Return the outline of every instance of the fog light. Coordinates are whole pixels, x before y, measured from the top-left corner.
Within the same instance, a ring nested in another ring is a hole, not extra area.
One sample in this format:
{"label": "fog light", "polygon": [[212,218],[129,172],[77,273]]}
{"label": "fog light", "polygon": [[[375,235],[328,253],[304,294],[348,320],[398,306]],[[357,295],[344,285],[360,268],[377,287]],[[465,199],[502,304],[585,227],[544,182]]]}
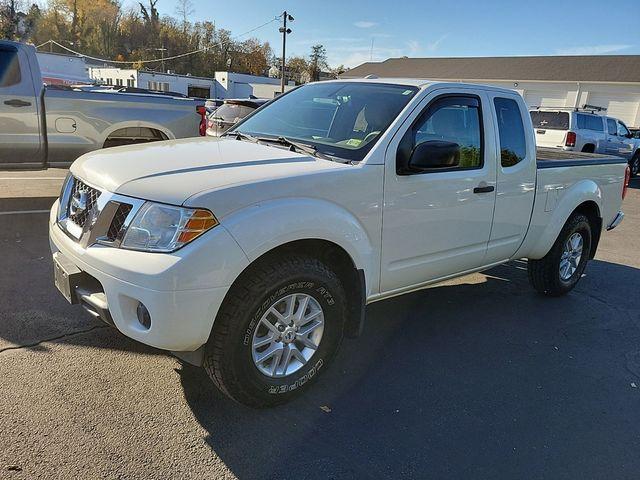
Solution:
{"label": "fog light", "polygon": [[149,312],[145,305],[139,302],[137,309],[137,317],[139,322],[145,329],[149,329],[151,325],[151,317]]}

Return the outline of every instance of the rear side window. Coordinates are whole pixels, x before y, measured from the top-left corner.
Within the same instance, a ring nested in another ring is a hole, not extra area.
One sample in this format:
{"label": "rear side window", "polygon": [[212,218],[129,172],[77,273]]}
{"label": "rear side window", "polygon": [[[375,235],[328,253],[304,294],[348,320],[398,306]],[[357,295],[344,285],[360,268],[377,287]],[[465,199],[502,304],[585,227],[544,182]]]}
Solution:
{"label": "rear side window", "polygon": [[607,118],[607,124],[608,134],[611,135],[617,135],[617,124],[615,120],[613,119]]}
{"label": "rear side window", "polygon": [[604,130],[603,125],[602,117],[594,115],[581,114],[577,114],[577,128],[582,129],[601,132]]}
{"label": "rear side window", "polygon": [[8,87],[20,83],[21,77],[17,50],[10,48],[0,48],[0,87]]}
{"label": "rear side window", "polygon": [[501,166],[506,167],[515,165],[525,158],[526,154],[526,140],[524,128],[519,107],[515,100],[501,97],[496,97],[494,100],[494,105],[498,122],[501,158]]}
{"label": "rear side window", "polygon": [[559,130],[569,130],[569,116],[568,112],[557,112],[535,111],[530,112],[533,125],[533,128]]}

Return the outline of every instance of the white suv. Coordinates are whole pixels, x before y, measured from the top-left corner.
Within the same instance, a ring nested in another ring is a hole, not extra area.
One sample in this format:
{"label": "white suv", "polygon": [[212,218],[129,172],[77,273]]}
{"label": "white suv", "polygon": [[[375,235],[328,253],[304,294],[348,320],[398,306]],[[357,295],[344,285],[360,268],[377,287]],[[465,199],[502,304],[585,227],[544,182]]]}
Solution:
{"label": "white suv", "polygon": [[556,148],[562,148],[563,150],[606,154],[618,156],[625,158],[629,161],[632,175],[637,175],[640,168],[640,139],[634,138],[624,123],[618,119],[596,114],[595,110],[559,109],[537,109],[530,112],[538,146]]}

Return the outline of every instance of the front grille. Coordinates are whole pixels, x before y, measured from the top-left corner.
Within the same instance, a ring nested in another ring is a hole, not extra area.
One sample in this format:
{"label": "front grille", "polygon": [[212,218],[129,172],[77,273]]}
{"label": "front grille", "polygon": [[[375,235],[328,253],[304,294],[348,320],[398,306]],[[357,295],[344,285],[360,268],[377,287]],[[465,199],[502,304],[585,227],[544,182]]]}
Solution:
{"label": "front grille", "polygon": [[120,232],[132,208],[132,205],[121,203],[118,207],[109,228],[107,235],[107,239],[110,241],[114,241],[117,239]]}
{"label": "front grille", "polygon": [[[74,178],[73,185],[69,199],[68,211],[69,217],[73,223],[84,229],[86,222],[94,208],[96,208],[97,200],[101,193],[100,191],[89,186],[77,178]],[[74,198],[80,198],[82,195],[84,199],[84,209],[80,210],[74,210],[73,204]]]}

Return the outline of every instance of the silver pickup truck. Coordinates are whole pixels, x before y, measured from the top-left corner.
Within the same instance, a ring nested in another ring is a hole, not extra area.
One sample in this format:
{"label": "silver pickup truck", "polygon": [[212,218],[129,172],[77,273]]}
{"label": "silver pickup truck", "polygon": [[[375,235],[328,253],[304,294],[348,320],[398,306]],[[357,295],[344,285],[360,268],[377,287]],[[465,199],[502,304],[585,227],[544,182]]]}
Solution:
{"label": "silver pickup truck", "polygon": [[0,168],[36,168],[48,166],[66,166],[86,152],[112,146],[197,136],[205,131],[199,129],[205,120],[203,115],[204,109],[192,99],[148,94],[133,94],[105,92],[84,92],[71,89],[46,88],[43,84],[34,46],[8,41],[0,41]]}

